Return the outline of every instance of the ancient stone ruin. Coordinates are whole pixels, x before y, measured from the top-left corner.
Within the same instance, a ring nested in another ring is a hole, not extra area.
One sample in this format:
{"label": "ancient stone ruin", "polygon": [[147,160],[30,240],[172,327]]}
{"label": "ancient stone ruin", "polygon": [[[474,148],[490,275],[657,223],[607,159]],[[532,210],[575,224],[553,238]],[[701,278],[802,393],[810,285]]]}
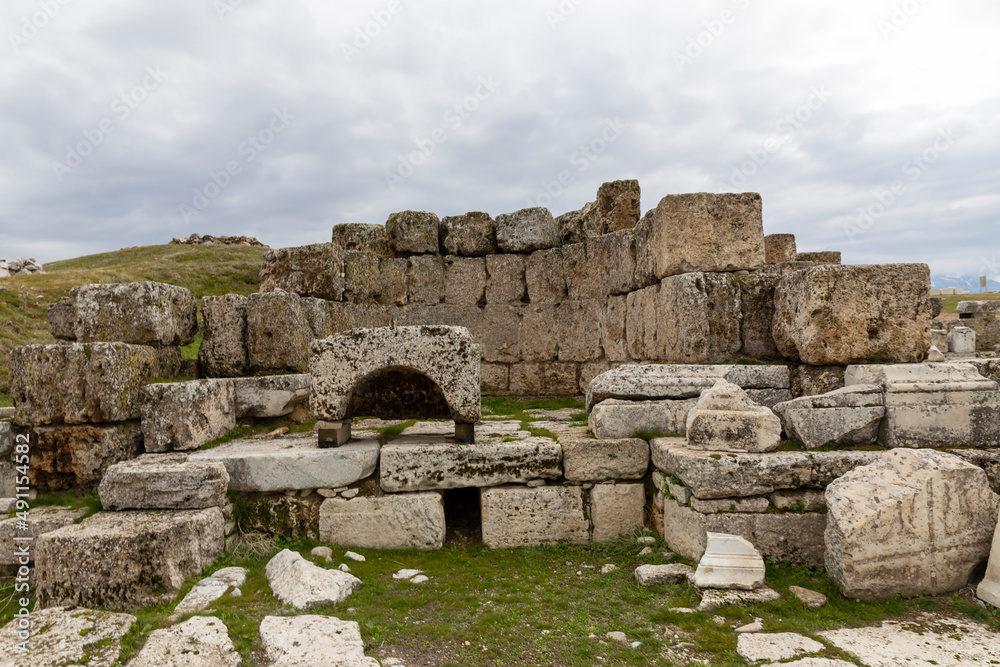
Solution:
{"label": "ancient stone ruin", "polygon": [[9,261],[0,257],[0,278],[4,278],[21,275],[29,275],[45,273],[42,265],[37,263],[33,258],[27,259],[19,257]]}

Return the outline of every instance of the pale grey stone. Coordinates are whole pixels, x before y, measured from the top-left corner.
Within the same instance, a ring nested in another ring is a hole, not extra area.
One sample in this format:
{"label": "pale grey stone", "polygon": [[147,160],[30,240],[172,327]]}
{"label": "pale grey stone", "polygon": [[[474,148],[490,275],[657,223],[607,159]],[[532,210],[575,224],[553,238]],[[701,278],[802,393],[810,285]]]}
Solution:
{"label": "pale grey stone", "polygon": [[984,579],[979,584],[977,588],[977,596],[982,600],[996,607],[1000,607],[1000,517],[998,517],[998,524],[993,537],[987,569]]}
{"label": "pale grey stone", "polygon": [[499,251],[503,253],[526,253],[559,246],[561,242],[558,226],[548,209],[537,207],[497,216],[496,221],[496,237]]}
{"label": "pale grey stone", "polygon": [[785,633],[771,633],[741,634],[738,639],[737,646],[737,653],[749,662],[757,662],[765,660],[772,662],[791,659],[801,655],[821,652],[826,648],[823,644],[807,637],[796,633],[787,632]]}
{"label": "pale grey stone", "polygon": [[713,387],[703,392],[696,406],[687,415],[687,440],[690,448],[716,451],[768,452],[778,448],[780,444],[781,421],[772,411],[753,402],[740,387],[724,379],[719,379]]}
{"label": "pale grey stone", "polygon": [[264,293],[280,290],[297,294],[303,297],[313,297],[338,301],[343,298],[344,288],[344,249],[340,244],[323,243],[299,247],[272,249],[264,254],[259,274],[260,292]]}
{"label": "pale grey stone", "polygon": [[388,242],[389,249],[398,256],[425,253],[437,254],[439,250],[439,233],[440,221],[435,214],[426,212],[405,211],[390,215],[385,225],[385,235]]}
{"label": "pale grey stone", "polygon": [[378,667],[378,660],[364,657],[364,642],[361,636],[358,623],[353,621],[343,621],[334,617],[311,615],[293,616],[266,616],[260,624],[261,645],[265,658],[264,664],[271,667]]}
{"label": "pale grey stone", "polygon": [[441,247],[449,254],[476,257],[494,254],[497,252],[496,230],[494,221],[487,213],[479,212],[470,212],[463,215],[446,217],[441,220],[439,235]]}
{"label": "pale grey stone", "polygon": [[441,493],[425,492],[377,497],[360,497],[348,500],[333,498],[325,500],[320,508],[319,527],[320,541],[347,546],[382,549],[398,549],[417,548],[424,549],[441,548],[445,537],[445,514]]}
{"label": "pale grey stone", "polygon": [[726,590],[716,590],[712,589],[703,591],[702,599],[696,611],[711,612],[729,606],[754,606],[765,603],[779,600],[781,597],[779,593],[767,587],[763,587],[752,591]]}
{"label": "pale grey stone", "polygon": [[976,331],[969,327],[956,327],[949,330],[948,335],[948,350],[953,353],[958,354],[975,354],[976,350]]}
{"label": "pale grey stone", "polygon": [[364,441],[333,448],[320,448],[316,435],[295,435],[266,440],[237,440],[191,454],[188,461],[220,461],[225,465],[230,477],[229,490],[244,492],[267,492],[338,487],[348,485],[370,476],[374,471],[379,455],[379,445],[375,440]]}
{"label": "pale grey stone", "polygon": [[232,294],[221,296],[206,296],[201,299],[202,331],[203,340],[199,348],[198,357],[199,364],[204,374],[209,377],[236,377],[247,374],[249,367],[247,332],[247,297]]}
{"label": "pale grey stone", "polygon": [[762,556],[748,540],[736,535],[708,532],[705,551],[700,560],[692,581],[693,585],[700,589],[711,588],[733,590],[754,590],[764,585],[765,569]]}
{"label": "pale grey stone", "polygon": [[591,542],[610,542],[622,535],[628,535],[643,527],[644,522],[645,492],[642,484],[597,484],[590,490],[591,506],[591,519],[593,526]]}
{"label": "pale grey stone", "polygon": [[776,405],[773,410],[778,414],[789,437],[800,442],[808,449],[815,449],[830,444],[846,446],[866,446],[876,443],[885,410],[881,387],[877,385],[854,385],[825,394],[798,398]]}
{"label": "pale grey stone", "polygon": [[76,335],[75,329],[76,321],[76,313],[74,303],[70,298],[65,298],[47,307],[47,317],[49,324],[49,330],[53,337],[62,340],[76,341]]}
{"label": "pale grey stone", "polygon": [[356,251],[345,251],[345,300],[359,304],[404,305],[406,301],[406,260],[401,258],[382,257],[372,252]]}
{"label": "pale grey stone", "polygon": [[930,362],[944,362],[946,359],[944,355],[937,347],[932,345],[928,354],[927,361]]}
{"label": "pale grey stone", "polygon": [[199,611],[203,610],[232,590],[241,588],[246,583],[247,569],[240,567],[227,567],[219,570],[198,582],[177,605],[174,610],[174,616],[189,612]]}
{"label": "pale grey stone", "polygon": [[744,318],[741,277],[732,273],[687,273],[663,278],[653,307],[654,321],[646,324],[655,331],[655,343],[652,350],[646,349],[644,358],[684,364],[708,364],[725,362],[737,356],[742,348],[742,326]]}
{"label": "pale grey stone", "polygon": [[147,452],[161,452],[191,450],[222,436],[235,427],[236,421],[233,380],[216,379],[185,382],[150,384],[143,389],[145,398],[141,411],[144,445]]}
{"label": "pale grey stone", "polygon": [[99,491],[102,507],[107,510],[160,509],[199,509],[224,506],[230,478],[222,462],[212,461],[187,462],[184,454],[146,454],[134,460],[115,464],[108,468],[99,486]]}
{"label": "pale grey stone", "polygon": [[59,665],[86,665],[90,667],[112,667],[119,663],[122,639],[136,621],[136,617],[129,614],[98,611],[73,606],[44,608],[38,606],[31,612],[30,637],[30,661],[16,646],[24,640],[19,636],[21,620],[14,618],[0,630],[0,664],[4,667],[55,667]]}
{"label": "pale grey stone", "polygon": [[571,300],[560,303],[556,308],[556,320],[559,346],[558,357],[560,361],[571,362],[587,362],[599,360],[601,353],[601,340],[600,319],[604,309],[600,301],[592,300]]}
{"label": "pale grey stone", "polygon": [[673,583],[686,583],[694,574],[694,568],[684,564],[667,564],[663,565],[642,565],[637,567],[634,574],[638,584],[642,586],[650,586]]}
{"label": "pale grey stone", "polygon": [[272,557],[265,568],[265,574],[272,591],[281,602],[294,607],[299,610],[307,610],[313,607],[340,603],[362,586],[361,580],[350,574],[335,570],[322,568],[308,561],[296,552],[285,549]]}
{"label": "pale grey stone", "polygon": [[588,543],[590,526],[584,512],[583,490],[579,487],[546,486],[537,488],[509,487],[482,489],[480,493],[483,544],[491,548],[496,548],[553,544],[562,541],[574,544]]}
{"label": "pale grey stone", "polygon": [[233,379],[236,418],[243,419],[247,417],[264,418],[280,417],[290,414],[298,407],[308,408],[310,389],[310,374],[294,374],[290,375],[279,375],[237,378]]}
{"label": "pale grey stone", "polygon": [[819,251],[815,252],[799,252],[796,257],[796,261],[801,262],[811,262],[823,264],[830,264],[839,265],[842,261],[842,253],[838,251]]}
{"label": "pale grey stone", "polygon": [[444,303],[460,305],[478,306],[484,302],[487,281],[486,262],[484,258],[478,257],[469,258],[459,257],[446,257],[444,261],[445,265]]}
{"label": "pale grey stone", "polygon": [[649,464],[649,446],[646,441],[636,438],[608,439],[578,438],[563,438],[562,448],[564,475],[567,480],[576,482],[591,481],[604,481],[618,479],[639,479],[644,476]]}
{"label": "pale grey stone", "polygon": [[808,608],[820,608],[825,605],[827,601],[827,597],[819,592],[793,585],[789,587],[789,592],[791,593]]}
{"label": "pale grey stone", "polygon": [[872,464],[851,471],[830,484],[826,491],[829,520],[826,531],[826,567],[830,575],[838,584],[845,596],[864,599],[888,598],[897,595],[937,594],[958,590],[967,584],[975,567],[988,556],[1000,502],[1000,498],[991,491],[984,471],[952,455],[930,450],[893,449]]}
{"label": "pale grey stone", "polygon": [[796,261],[797,257],[796,243],[794,234],[772,234],[764,236],[765,250],[765,262],[768,264],[776,264],[791,261]]}
{"label": "pale grey stone", "polygon": [[75,339],[80,342],[119,342],[160,347],[167,346],[183,346],[192,342],[197,332],[197,304],[190,290],[177,286],[153,282],[136,282],[128,284],[97,284],[74,287],[69,294],[75,310]]}
{"label": "pale grey stone", "polygon": [[846,652],[864,664],[874,667],[894,667],[898,665],[952,665],[966,667],[1000,663],[1000,650],[995,631],[987,626],[965,618],[945,617],[934,615],[919,615],[912,621],[884,621],[878,626],[834,630],[817,633],[836,648]]}
{"label": "pale grey stone", "polygon": [[153,631],[137,656],[128,663],[128,667],[237,667],[243,663],[229,636],[227,626],[218,618],[211,616],[195,616],[178,625]]}
{"label": "pale grey stone", "polygon": [[420,255],[409,257],[406,262],[407,304],[439,304],[445,299],[445,263],[442,257],[435,255]]}
{"label": "pale grey stone", "polygon": [[567,297],[566,279],[563,255],[560,249],[548,249],[534,252],[527,259],[525,263],[525,277],[528,297],[532,304],[557,303]]}
{"label": "pale grey stone", "polygon": [[765,512],[769,509],[770,503],[766,497],[751,497],[749,498],[733,498],[709,499],[691,498],[690,505],[692,509],[703,514],[730,513],[758,513]]}

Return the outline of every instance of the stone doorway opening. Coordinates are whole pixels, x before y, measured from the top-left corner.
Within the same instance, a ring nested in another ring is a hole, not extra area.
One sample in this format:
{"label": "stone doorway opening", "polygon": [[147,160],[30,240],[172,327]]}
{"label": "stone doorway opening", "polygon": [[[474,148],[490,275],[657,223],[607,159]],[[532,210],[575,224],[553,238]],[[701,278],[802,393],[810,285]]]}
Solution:
{"label": "stone doorway opening", "polygon": [[480,495],[478,488],[462,488],[460,489],[448,489],[443,492],[446,532],[445,543],[482,543],[482,537]]}

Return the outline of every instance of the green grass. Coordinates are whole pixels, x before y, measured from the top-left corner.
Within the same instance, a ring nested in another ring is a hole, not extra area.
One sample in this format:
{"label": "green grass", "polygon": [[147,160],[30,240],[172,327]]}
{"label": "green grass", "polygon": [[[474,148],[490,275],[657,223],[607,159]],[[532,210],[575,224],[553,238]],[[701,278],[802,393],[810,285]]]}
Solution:
{"label": "green grass", "polygon": [[539,409],[555,410],[568,408],[581,410],[585,408],[584,403],[577,398],[572,397],[556,398],[541,398],[498,396],[483,396],[482,401],[484,415],[511,416],[517,416],[528,410]]}
{"label": "green grass", "polygon": [[1000,299],[1000,292],[988,292],[986,293],[976,294],[956,295],[941,297],[943,300],[943,306],[942,313],[957,313],[957,307],[959,302],[972,300],[975,301],[996,300]]}
{"label": "green grass", "polygon": [[10,395],[6,393],[0,393],[0,407],[12,407],[13,403],[12,399]]}
{"label": "green grass", "polygon": [[277,419],[255,424],[240,424],[223,435],[202,445],[198,450],[207,450],[232,441],[250,438],[256,435],[266,434],[283,427],[287,427],[290,434],[311,432],[315,429],[316,419],[311,418],[299,423],[294,422],[288,419]]}
{"label": "green grass", "polygon": [[102,510],[101,502],[96,489],[86,494],[69,492],[65,493],[40,495],[30,502],[30,508],[58,506],[68,507],[74,509],[86,509],[84,515],[78,519],[77,523],[90,516]]}
{"label": "green grass", "polygon": [[648,442],[654,439],[668,437],[672,437],[658,431],[652,431],[638,430],[633,433],[632,437],[635,438],[642,439]]}
{"label": "green grass", "polygon": [[196,334],[194,342],[181,348],[182,358],[189,360],[197,360],[200,347],[202,343],[202,335],[200,331]]}

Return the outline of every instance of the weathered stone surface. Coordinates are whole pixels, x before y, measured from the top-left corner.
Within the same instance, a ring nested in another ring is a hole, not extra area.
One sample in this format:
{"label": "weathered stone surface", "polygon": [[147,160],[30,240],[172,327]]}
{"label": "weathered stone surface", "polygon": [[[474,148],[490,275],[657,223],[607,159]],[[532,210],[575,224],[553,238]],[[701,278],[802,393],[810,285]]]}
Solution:
{"label": "weathered stone surface", "polygon": [[721,533],[708,532],[706,536],[706,547],[691,583],[701,589],[708,588],[746,590],[755,590],[763,585],[765,573],[763,558],[749,541],[739,536]]}
{"label": "weathered stone surface", "polygon": [[740,536],[751,542],[762,555],[778,561],[784,560],[815,567],[822,566],[824,561],[824,533],[827,517],[821,513],[728,513],[704,514],[683,506],[670,497],[664,499],[663,514],[663,536],[670,549],[685,558],[699,560],[704,555],[708,532],[726,533]]}
{"label": "weathered stone surface", "polygon": [[647,287],[657,282],[654,269],[654,257],[655,253],[652,242],[653,231],[656,208],[650,210],[639,220],[634,229],[634,235],[636,251],[636,262],[634,280],[637,287]]}
{"label": "weathered stone surface", "polygon": [[227,567],[219,570],[198,582],[185,596],[174,609],[174,615],[203,610],[232,590],[244,586],[246,581],[247,569],[240,567]]}
{"label": "weathered stone surface", "polygon": [[244,510],[240,519],[240,528],[245,531],[254,531],[291,539],[306,538],[315,540],[319,538],[319,513],[324,497],[317,493],[305,489],[294,495],[289,495],[290,489],[283,492],[257,493],[242,492]]}
{"label": "weathered stone surface", "polygon": [[445,266],[443,257],[432,255],[425,255],[423,256],[412,256],[407,259],[407,268],[406,272],[407,284],[407,303],[414,304],[440,304],[445,298]]}
{"label": "weathered stone surface", "polygon": [[21,653],[17,646],[24,639],[17,634],[21,631],[19,618],[12,620],[0,630],[0,664],[4,667],[55,667],[63,665],[86,665],[90,667],[112,667],[117,664],[121,649],[121,640],[137,619],[129,614],[115,613],[72,607],[56,607],[45,609],[37,606],[31,613],[30,634],[30,654]]}
{"label": "weathered stone surface", "polygon": [[789,587],[789,592],[791,593],[808,608],[821,608],[827,603],[827,597],[821,593],[793,585]]}
{"label": "weathered stone surface", "polygon": [[666,564],[664,565],[642,565],[637,567],[634,572],[637,583],[642,586],[650,586],[674,583],[678,584],[687,582],[694,573],[694,568],[684,564]]}
{"label": "weathered stone surface", "polygon": [[271,588],[276,597],[285,604],[300,610],[307,610],[317,606],[341,603],[354,591],[362,586],[361,580],[350,574],[339,570],[322,568],[303,558],[299,553],[284,549],[273,557],[266,566],[265,573]]}
{"label": "weathered stone surface", "polygon": [[626,401],[615,399],[607,399],[594,406],[588,420],[589,427],[596,438],[629,438],[640,432],[657,434],[665,436],[686,434],[686,422],[688,413],[696,404],[698,399],[692,399],[645,401]]}
{"label": "weathered stone surface", "polygon": [[[623,362],[628,360],[626,327],[627,315],[627,296],[610,296],[606,302],[606,306],[600,313],[600,345],[608,362]],[[589,379],[583,387],[584,394],[589,383]]]}
{"label": "weathered stone surface", "polygon": [[839,629],[817,633],[835,647],[848,653],[859,663],[876,667],[894,667],[901,665],[928,667],[935,665],[952,665],[956,667],[976,667],[989,664],[1000,664],[1000,647],[996,641],[996,630],[965,617],[959,618],[928,614],[919,614],[911,621],[884,621],[878,626]]}
{"label": "weathered stone surface", "polygon": [[359,223],[345,223],[332,226],[331,243],[341,246],[345,250],[356,250],[378,252],[388,251],[388,246],[385,236],[385,229],[383,225]]}
{"label": "weathered stone surface", "polygon": [[646,441],[637,438],[609,439],[601,440],[589,438],[564,438],[562,444],[564,474],[567,480],[580,482],[587,481],[603,481],[617,479],[639,479],[644,476],[649,464],[649,446]]}
{"label": "weathered stone surface", "polygon": [[799,262],[814,262],[824,264],[841,265],[841,251],[819,251],[817,252],[803,252],[797,253],[795,260]]}
{"label": "weathered stone surface", "polygon": [[491,255],[486,258],[487,281],[485,294],[487,303],[494,305],[509,303],[520,303],[524,300],[526,292],[525,269],[525,257],[521,255]]}
{"label": "weathered stone surface", "polygon": [[99,493],[102,506],[105,510],[160,509],[200,509],[225,505],[229,476],[223,463],[215,461],[187,462],[184,454],[146,454],[134,460],[115,464],[108,468],[99,486]]}
{"label": "weathered stone surface", "polygon": [[483,544],[491,548],[526,546],[564,542],[575,544],[588,543],[590,527],[584,513],[583,491],[581,487],[546,486],[537,488],[509,487],[483,489],[480,493]]}
{"label": "weathered stone surface", "polygon": [[769,588],[763,587],[752,591],[718,590],[707,590],[703,592],[702,599],[697,608],[699,612],[711,612],[729,606],[756,606],[764,603],[776,601],[781,598],[780,594]]}
{"label": "weathered stone surface", "polygon": [[986,573],[983,581],[978,584],[977,591],[978,598],[996,607],[1000,607],[1000,517],[998,517],[998,524],[995,530],[992,542],[989,560]]}
{"label": "weathered stone surface", "polygon": [[[690,498],[690,507],[696,511],[703,514],[728,513],[758,513],[767,511],[771,504],[767,497],[758,496],[756,497],[710,499]],[[671,493],[679,500],[681,495]],[[673,491],[675,484],[669,487]]]}
{"label": "weathered stone surface", "polygon": [[929,348],[930,313],[929,308],[929,268],[923,264],[888,264],[884,265],[822,266],[795,272],[784,276],[775,291],[775,311],[773,333],[778,349],[787,358],[818,366],[861,363],[875,359],[900,363],[922,361]]}
{"label": "weathered stone surface", "polygon": [[583,300],[581,301],[564,301],[557,306],[556,313],[559,346],[558,357],[560,361],[574,361],[578,362],[595,361],[601,357],[601,341],[600,319],[603,309],[601,303],[595,300]]}
{"label": "weathered stone surface", "polygon": [[622,535],[629,535],[644,526],[645,492],[642,484],[597,484],[591,491],[591,502],[590,513],[593,526],[591,537],[592,542],[610,542]]}
{"label": "weathered stone surface", "polygon": [[[360,330],[314,342],[310,354],[311,392],[311,408],[317,419],[337,421],[351,416],[352,402],[374,377],[387,369],[402,369],[430,380],[440,392],[454,420],[461,423],[476,423],[480,417],[480,348],[467,330],[459,327],[427,326],[423,327],[402,327]],[[437,417],[438,415],[408,414],[409,417]],[[399,412],[407,412],[407,405],[399,405]],[[384,405],[385,411],[396,406]],[[379,413],[371,416],[387,418]]]}
{"label": "weathered stone surface", "polygon": [[578,390],[577,365],[569,362],[543,362],[539,363],[528,363],[512,364],[510,368],[510,390],[512,394],[526,396],[567,396],[577,394]]}
{"label": "weathered stone surface", "polygon": [[826,510],[825,493],[821,490],[782,490],[772,493],[772,500],[775,509],[811,512]]}
{"label": "weathered stone surface", "polygon": [[599,187],[595,204],[597,224],[601,234],[633,229],[638,222],[641,215],[640,200],[641,192],[639,180],[621,180],[605,183]]}
{"label": "weathered stone surface", "polygon": [[800,442],[808,449],[815,449],[828,444],[847,446],[867,446],[875,443],[885,412],[881,386],[875,385],[854,385],[822,395],[803,397],[776,405],[774,410],[781,419],[785,431],[791,438]]}
{"label": "weathered stone surface", "polygon": [[185,577],[197,574],[221,554],[225,546],[223,512],[217,508],[200,510],[174,511],[101,512],[78,523],[40,536],[36,543],[36,578],[38,607],[45,607],[65,604],[122,608],[143,606],[170,598],[184,583]]}
{"label": "weathered stone surface", "polygon": [[658,323],[657,310],[661,285],[657,284],[628,294],[626,298],[627,307],[626,312],[626,348],[628,356],[634,360],[654,360],[658,358],[657,341]]}
{"label": "weathered stone surface", "polygon": [[70,298],[65,298],[47,307],[47,317],[49,325],[49,332],[57,339],[74,341],[76,338],[76,312],[74,304]]}
{"label": "weathered stone surface", "polygon": [[223,461],[230,476],[229,490],[245,492],[261,492],[329,488],[346,486],[371,475],[378,460],[380,446],[374,441],[364,441],[333,448],[320,449],[315,434],[300,436],[289,436],[267,440],[237,440],[189,455],[189,461]]}
{"label": "weathered stone surface", "polygon": [[948,332],[948,350],[953,353],[958,354],[974,354],[976,351],[976,333],[974,329],[967,327],[953,327]]}
{"label": "weathered stone surface", "polygon": [[202,325],[203,340],[199,349],[198,358],[202,371],[209,377],[236,377],[247,374],[249,367],[247,347],[247,297],[233,294],[218,297],[206,296],[201,299]]}
{"label": "weathered stone surface", "polygon": [[0,460],[7,460],[13,449],[15,437],[12,429],[11,422],[7,421],[0,421]]}
{"label": "weathered stone surface", "polygon": [[718,379],[723,378],[745,390],[777,388],[781,389],[790,387],[790,372],[787,366],[769,365],[684,365],[650,364],[646,365],[623,365],[596,376],[588,388],[586,399],[588,411],[602,401],[611,398],[626,400],[650,400],[699,398],[703,391],[714,386]]}
{"label": "weathered stone surface", "polygon": [[822,652],[825,648],[823,644],[807,637],[796,633],[743,633],[738,636],[737,653],[749,662],[788,660],[805,654]]}
{"label": "weathered stone surface", "polygon": [[[86,510],[57,506],[32,507],[28,513],[27,530],[18,524],[23,520],[16,518],[8,518],[0,521],[0,573],[4,576],[14,576],[19,566],[28,564],[20,561],[23,557],[19,551],[28,543],[25,538],[35,540],[41,535],[72,524],[83,516]],[[33,548],[28,547],[28,557],[33,559]]]}
{"label": "weathered stone surface", "polygon": [[509,367],[503,364],[481,363],[481,385],[483,393],[488,394],[501,394],[507,392],[509,388]]}
{"label": "weathered stone surface", "polygon": [[157,364],[154,348],[120,343],[76,343],[68,345],[33,345],[15,348],[10,352],[10,393],[17,411],[15,421],[22,425],[72,424],[126,421],[139,418],[142,399],[142,386],[154,378]]}
{"label": "weathered stone surface", "polygon": [[441,246],[447,254],[475,257],[488,255],[497,253],[497,247],[495,223],[487,213],[479,212],[470,212],[463,215],[446,217],[441,220],[439,236]]}
{"label": "weathered stone surface", "polygon": [[657,316],[655,354],[644,357],[669,362],[691,364],[721,363],[733,359],[742,348],[741,329],[743,318],[740,283],[734,273],[687,273],[662,279],[656,306]]}
{"label": "weathered stone surface", "polygon": [[961,315],[1000,315],[1000,300],[993,300],[973,301],[962,301],[957,304],[957,312]]}
{"label": "weathered stone surface", "polygon": [[401,258],[386,258],[373,253],[360,251],[346,251],[344,260],[345,272],[345,300],[355,303],[370,303],[386,305],[402,305],[406,303],[406,260]]}
{"label": "weathered stone surface", "polygon": [[255,377],[234,378],[232,382],[234,389],[234,401],[236,418],[241,419],[248,417],[269,418],[291,415],[296,408],[307,408],[310,390],[310,376],[306,374],[292,374]]}
{"label": "weathered stone surface", "polygon": [[797,256],[796,243],[794,234],[772,234],[764,236],[765,250],[765,262],[768,264],[777,264],[782,262],[797,261]]}
{"label": "weathered stone surface", "polygon": [[555,361],[558,357],[560,332],[557,326],[557,305],[553,303],[543,304],[532,303],[522,310],[523,316],[521,322],[520,349],[522,358],[526,361]]}
{"label": "weathered stone surface", "polygon": [[398,255],[405,255],[425,253],[435,254],[439,252],[439,233],[440,221],[435,214],[426,212],[405,211],[390,215],[385,225],[385,234],[390,250]]}
{"label": "weathered stone surface", "polygon": [[444,258],[445,268],[445,303],[461,305],[478,306],[484,304],[485,292],[487,280],[485,259],[480,257],[449,257]]}
{"label": "weathered stone surface", "polygon": [[670,195],[661,200],[656,210],[651,241],[654,249],[654,273],[657,278],[698,271],[723,272],[759,269],[765,262],[761,196],[755,193],[727,194],[696,193],[692,194]]}
{"label": "weathered stone surface", "polygon": [[260,292],[271,292],[279,289],[306,297],[313,297],[337,301],[343,299],[344,287],[344,249],[340,244],[324,243],[299,247],[275,249],[265,252],[259,274]]}
{"label": "weathered stone surface", "polygon": [[488,362],[505,363],[517,362],[522,360],[520,347],[521,329],[521,323],[525,307],[521,305],[504,304],[496,305],[488,304],[482,310],[482,329],[475,337],[482,346],[483,360]]}
{"label": "weathered stone surface", "polygon": [[145,401],[142,407],[142,426],[145,450],[149,452],[164,452],[196,449],[211,440],[220,437],[235,427],[236,419],[233,381],[218,379],[184,382],[151,384],[144,387]]}
{"label": "weathered stone surface", "polygon": [[354,547],[385,549],[405,549],[412,548],[427,549],[440,548],[444,542],[446,525],[443,500],[441,493],[426,492],[380,497],[356,497],[352,499],[332,498],[325,500],[320,511],[320,538],[322,542]]}
{"label": "weathered stone surface", "polygon": [[955,456],[930,450],[893,449],[872,464],[851,471],[829,485],[826,492],[829,519],[826,531],[826,568],[845,596],[864,599],[888,598],[897,595],[937,594],[957,590],[967,584],[974,568],[988,556],[1000,502],[1000,498],[990,490],[985,472]]}
{"label": "weathered stone surface", "polygon": [[791,368],[791,392],[794,397],[810,396],[828,393],[845,386],[844,377],[846,368],[842,366],[818,366],[799,365]]}
{"label": "weathered stone surface", "polygon": [[243,662],[228,635],[228,629],[220,619],[210,616],[195,616],[178,625],[153,631],[137,656],[128,663],[129,667],[238,667]]}
{"label": "weathered stone surface", "polygon": [[984,358],[982,359],[974,359],[964,360],[963,363],[968,363],[974,366],[981,375],[989,379],[1000,383],[1000,359],[992,359]]}
{"label": "weathered stone surface", "polygon": [[779,418],[768,409],[754,403],[740,387],[724,379],[719,379],[713,387],[703,392],[695,407],[689,413],[687,419],[687,432],[688,448],[717,451],[767,452],[776,449],[780,445],[781,423]]}
{"label": "weathered stone surface", "polygon": [[104,284],[86,285],[73,288],[70,293],[76,315],[75,338],[81,342],[121,342],[140,345],[165,346],[183,346],[192,342],[197,332],[197,304],[191,292],[185,288],[156,282],[138,282],[127,284]]}
{"label": "weathered stone surface", "polygon": [[532,304],[543,304],[556,303],[566,298],[567,292],[565,269],[562,251],[558,248],[537,251],[528,256],[525,263],[525,276],[528,298]]}
{"label": "weathered stone surface", "polygon": [[848,387],[860,384],[877,384],[883,386],[886,414],[879,435],[879,444],[888,447],[1000,447],[1000,385],[985,378],[969,363],[942,364],[857,365],[848,367],[844,378]]}
{"label": "weathered stone surface", "polygon": [[741,333],[742,346],[741,355],[755,359],[780,359],[781,356],[773,337],[774,299],[775,290],[781,279],[781,274],[772,267],[766,267],[759,271],[752,272],[748,275],[738,275],[734,278],[740,287],[741,310],[742,314]]}
{"label": "weathered stone surface", "polygon": [[927,362],[944,362],[946,359],[943,353],[936,347],[932,345],[929,351],[927,358]]}
{"label": "weathered stone surface", "polygon": [[113,424],[35,427],[31,435],[31,469],[32,487],[40,492],[53,492],[75,489],[90,490],[99,483],[106,470],[115,463],[132,459],[142,451],[142,434],[139,422],[125,422]]}
{"label": "weathered stone surface", "polygon": [[364,642],[361,636],[358,623],[353,621],[345,621],[332,617],[310,615],[288,616],[266,616],[260,626],[261,643],[268,667],[378,667],[378,660],[364,657]]}
{"label": "weathered stone surface", "polygon": [[508,483],[525,483],[533,479],[555,479],[561,475],[563,452],[559,444],[548,438],[532,438],[511,442],[492,442],[458,446],[450,442],[421,442],[415,437],[415,442],[394,442],[383,446],[380,458],[380,487],[390,493],[459,488],[496,486]]}
{"label": "weathered stone surface", "polygon": [[282,291],[250,294],[247,304],[247,332],[249,365],[252,372],[281,370],[305,372],[308,365],[308,346],[313,337],[308,320],[303,311],[300,297],[296,294]]}
{"label": "weathered stone surface", "polygon": [[314,338],[321,339],[338,333],[360,328],[369,328],[391,326],[394,309],[389,306],[369,303],[359,303],[339,302],[313,298],[303,298],[300,303]]}
{"label": "weathered stone surface", "polygon": [[611,295],[628,293],[636,288],[635,275],[635,240],[633,232],[628,229],[605,234],[588,239],[586,243],[587,273],[588,280],[592,285],[585,296],[577,298],[603,298]]}
{"label": "weathered stone surface", "polygon": [[497,216],[496,221],[496,238],[499,251],[503,253],[526,253],[559,246],[561,242],[558,226],[548,209],[537,207]]}

